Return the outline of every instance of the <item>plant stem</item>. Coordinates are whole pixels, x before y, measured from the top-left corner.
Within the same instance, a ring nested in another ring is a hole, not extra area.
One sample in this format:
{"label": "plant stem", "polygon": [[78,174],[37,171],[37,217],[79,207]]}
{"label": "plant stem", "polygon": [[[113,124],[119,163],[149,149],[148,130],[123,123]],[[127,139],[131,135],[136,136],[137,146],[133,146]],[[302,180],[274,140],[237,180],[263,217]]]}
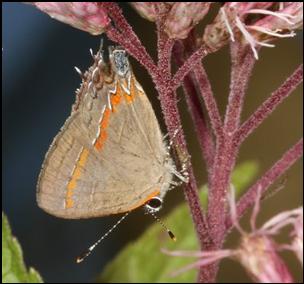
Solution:
{"label": "plant stem", "polygon": [[231,43],[231,68],[230,91],[226,112],[225,119],[225,123],[224,130],[226,135],[232,136],[234,132],[238,129],[240,123],[240,119],[243,106],[244,98],[249,79],[252,72],[253,66],[256,61],[248,45],[245,46],[239,42],[234,42],[236,43]]}
{"label": "plant stem", "polygon": [[196,79],[197,80],[201,95],[205,103],[206,109],[207,109],[210,120],[210,122],[216,138],[216,140],[222,139],[223,137],[223,131],[222,122],[218,108],[213,94],[211,90],[211,89],[204,87],[209,84],[207,75],[204,70],[201,64],[196,64],[194,67],[194,71]]}
{"label": "plant stem", "polygon": [[271,95],[247,120],[241,126],[236,133],[234,139],[234,143],[239,145],[263,122],[265,118],[267,118],[284,99],[288,97],[303,80],[303,65],[301,64],[285,82],[274,92]]}
{"label": "plant stem", "polygon": [[[208,176],[211,176],[211,172],[214,155],[214,145],[211,133],[206,124],[204,116],[199,98],[200,94],[200,87],[204,89],[201,93],[207,93],[212,96],[211,86],[205,72],[204,74],[204,85],[198,85],[194,72],[191,72],[185,76],[183,83],[184,92],[189,112],[192,118],[200,145],[202,154],[207,166]],[[176,41],[173,51],[174,56],[179,68],[185,61],[185,55],[188,55],[192,53],[195,46],[192,36],[183,42],[181,41]],[[200,283],[211,283],[215,281],[216,274],[218,266],[217,264],[212,264],[206,267],[200,267],[198,272],[197,281]],[[201,250],[212,250],[214,246],[213,242],[210,241],[210,235],[209,240],[201,245]]]}
{"label": "plant stem", "polygon": [[[251,73],[253,65],[255,61],[248,47],[245,47],[239,44],[233,44],[231,48],[231,57],[232,63],[231,70],[230,93],[225,118],[225,123],[223,127],[213,123],[213,129],[215,129],[217,134],[216,150],[211,180],[209,187],[208,217],[211,234],[217,245],[217,249],[221,248],[225,235],[225,221],[227,201],[227,191],[230,185],[231,174],[234,167],[237,156],[238,150],[233,143],[233,134],[238,128],[245,93],[249,77]],[[209,113],[215,113],[210,109],[208,109]]]}
{"label": "plant stem", "polygon": [[202,46],[199,48],[194,52],[188,58],[184,63],[177,71],[172,80],[172,89],[175,90],[180,86],[185,76],[190,72],[194,65],[195,65],[200,62],[201,62],[202,58],[208,54],[209,52],[206,46]]}
{"label": "plant stem", "polygon": [[[214,156],[214,143],[212,137],[205,120],[205,116],[203,112],[199,98],[199,89],[197,81],[195,79],[193,72],[191,72],[184,78],[183,87],[186,100],[191,117],[194,124],[203,157],[203,159],[206,163],[206,167],[208,171],[212,169],[213,160]],[[184,62],[184,46],[182,42],[178,41],[175,45],[173,50],[174,58],[178,66],[181,66]],[[204,86],[205,92],[211,92],[210,82],[206,80],[206,84]]]}
{"label": "plant stem", "polygon": [[[237,205],[237,215],[239,220],[241,217],[248,208],[253,205],[257,192],[258,188],[261,187],[261,193],[265,193],[269,186],[273,184],[277,178],[278,179],[281,176],[301,157],[303,153],[303,140],[302,138],[292,147],[264,174],[262,178],[261,178],[252,186],[248,189],[246,193],[242,196]],[[228,217],[226,221],[226,229],[228,229],[232,226],[230,217]]]}

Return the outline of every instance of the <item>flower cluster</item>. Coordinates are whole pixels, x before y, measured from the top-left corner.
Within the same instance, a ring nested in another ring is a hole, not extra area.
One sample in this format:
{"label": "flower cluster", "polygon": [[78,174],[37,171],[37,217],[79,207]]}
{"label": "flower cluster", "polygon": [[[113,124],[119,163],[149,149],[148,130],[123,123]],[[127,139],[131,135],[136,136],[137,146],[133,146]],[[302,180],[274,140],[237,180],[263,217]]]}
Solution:
{"label": "flower cluster", "polygon": [[[261,283],[290,283],[294,281],[286,265],[278,253],[282,250],[287,249],[293,251],[303,265],[303,207],[279,213],[268,221],[260,228],[256,228],[256,217],[260,210],[261,188],[257,192],[256,200],[251,219],[251,232],[247,233],[241,228],[237,220],[237,212],[234,195],[234,190],[232,186],[230,196],[228,196],[230,206],[231,218],[233,221],[235,228],[240,232],[241,238],[239,246],[234,249],[224,249],[216,251],[196,252],[172,251],[162,250],[167,254],[176,256],[193,257],[199,257],[198,261],[173,273],[174,276],[195,267],[205,266],[224,258],[228,257],[237,260],[246,270],[251,277],[253,281]],[[287,224],[293,226],[290,236],[290,243],[286,244],[278,244],[274,239]]]}
{"label": "flower cluster", "polygon": [[[283,38],[296,36],[294,30],[300,28],[303,23],[303,3],[299,2],[226,2],[219,10],[219,11],[213,22],[206,27],[203,37],[200,41],[214,51],[225,45],[230,41],[240,40],[245,44],[249,44],[253,52],[256,59],[258,59],[258,49],[260,46],[271,47],[275,46],[269,42],[277,38]],[[164,30],[171,39],[185,39],[193,28],[203,19],[210,9],[212,2],[130,2],[131,6],[143,17],[148,20],[154,22],[166,11],[164,26]],[[95,35],[101,34],[110,22],[110,16],[107,15],[107,11],[102,5],[97,2],[31,2],[38,8],[52,17],[58,20]]]}
{"label": "flower cluster", "polygon": [[220,9],[218,15],[211,24],[207,26],[203,38],[203,43],[207,44],[212,49],[216,50],[225,45],[231,40],[233,42],[237,39],[242,41],[245,44],[249,44],[253,52],[256,59],[258,59],[258,54],[257,50],[259,46],[274,47],[274,45],[269,42],[277,38],[295,37],[294,30],[300,28],[303,23],[303,3],[297,2],[270,2],[226,2]]}

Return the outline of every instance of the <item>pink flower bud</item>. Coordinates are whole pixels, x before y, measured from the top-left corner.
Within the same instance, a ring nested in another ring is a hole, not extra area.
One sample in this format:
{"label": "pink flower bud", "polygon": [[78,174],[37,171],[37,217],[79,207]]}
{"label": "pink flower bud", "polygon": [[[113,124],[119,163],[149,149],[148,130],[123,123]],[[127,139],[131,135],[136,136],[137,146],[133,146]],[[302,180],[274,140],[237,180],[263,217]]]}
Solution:
{"label": "pink flower bud", "polygon": [[144,18],[150,21],[154,22],[157,18],[157,13],[155,9],[155,2],[130,2],[130,5]]}
{"label": "pink flower bud", "polygon": [[173,5],[166,19],[165,24],[165,30],[170,38],[179,39],[183,39],[187,37],[190,31],[207,13],[209,9],[211,2],[178,2]]}
{"label": "pink flower bud", "polygon": [[90,33],[94,35],[98,35],[102,33],[107,25],[110,23],[110,20],[102,6],[97,2],[30,2],[34,5],[39,9],[48,14],[53,18],[68,24],[74,27]]}
{"label": "pink flower bud", "polygon": [[274,2],[226,2],[220,10],[218,14],[211,24],[206,27],[203,38],[203,42],[212,50],[215,51],[228,44],[230,40],[234,42],[236,37],[235,33],[239,32],[236,27],[236,17],[243,15],[247,11],[254,8],[265,9],[269,8]]}
{"label": "pink flower bud", "polygon": [[281,258],[277,253],[277,248],[275,243],[268,236],[261,234],[252,234],[248,235],[244,235],[242,238],[241,244],[238,250],[238,254],[234,257],[239,260],[253,280],[253,281],[261,283],[293,283],[292,277],[287,267]]}
{"label": "pink flower bud", "polygon": [[[203,37],[203,43],[207,45],[211,50],[215,51],[221,48],[227,44],[231,41],[235,41],[234,37],[234,33],[232,28],[236,14],[234,10],[229,8],[222,8],[211,24],[207,25]],[[228,10],[229,9],[229,12],[225,12]]]}

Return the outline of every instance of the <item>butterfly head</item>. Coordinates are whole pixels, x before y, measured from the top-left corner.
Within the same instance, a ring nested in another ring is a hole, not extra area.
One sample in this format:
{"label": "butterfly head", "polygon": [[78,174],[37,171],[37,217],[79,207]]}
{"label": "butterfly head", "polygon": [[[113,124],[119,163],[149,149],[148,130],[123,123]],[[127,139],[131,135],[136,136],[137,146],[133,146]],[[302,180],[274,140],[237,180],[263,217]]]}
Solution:
{"label": "butterfly head", "polygon": [[110,63],[113,70],[118,76],[125,78],[129,76],[130,72],[130,66],[126,51],[123,49],[119,47],[115,47],[111,46],[110,48],[109,46],[109,53]]}

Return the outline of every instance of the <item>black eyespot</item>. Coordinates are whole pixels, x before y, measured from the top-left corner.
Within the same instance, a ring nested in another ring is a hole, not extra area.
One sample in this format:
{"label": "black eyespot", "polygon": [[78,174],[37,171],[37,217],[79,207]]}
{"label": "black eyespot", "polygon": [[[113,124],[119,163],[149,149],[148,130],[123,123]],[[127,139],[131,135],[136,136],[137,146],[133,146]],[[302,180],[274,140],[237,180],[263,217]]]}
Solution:
{"label": "black eyespot", "polygon": [[162,204],[162,200],[158,197],[153,197],[152,199],[148,201],[146,205],[147,205],[152,208],[155,209],[156,209],[160,208]]}

